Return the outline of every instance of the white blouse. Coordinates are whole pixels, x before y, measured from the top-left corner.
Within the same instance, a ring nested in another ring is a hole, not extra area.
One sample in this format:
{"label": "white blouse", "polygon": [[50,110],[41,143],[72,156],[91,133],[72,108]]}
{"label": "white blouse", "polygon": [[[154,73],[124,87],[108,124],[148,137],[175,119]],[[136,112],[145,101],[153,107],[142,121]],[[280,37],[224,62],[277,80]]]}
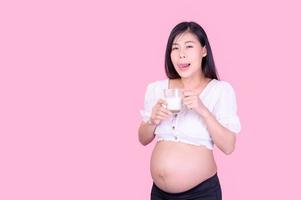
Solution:
{"label": "white blouse", "polygon": [[[200,115],[193,110],[189,110],[184,106],[180,112],[172,117],[162,121],[155,129],[155,134],[159,141],[164,140],[187,143],[199,146],[203,145],[212,151],[213,147],[213,142],[209,133],[206,125]],[[236,96],[232,86],[228,82],[212,79],[206,86],[200,94],[199,96],[203,103],[208,109],[215,116],[219,123],[230,130],[235,133],[239,133],[241,129],[240,121],[237,115],[237,111]],[[140,112],[144,122],[147,122],[150,118],[153,106],[156,104],[159,99],[163,99],[163,90],[168,88],[169,82],[169,78],[151,83],[148,86],[145,94],[144,107]]]}

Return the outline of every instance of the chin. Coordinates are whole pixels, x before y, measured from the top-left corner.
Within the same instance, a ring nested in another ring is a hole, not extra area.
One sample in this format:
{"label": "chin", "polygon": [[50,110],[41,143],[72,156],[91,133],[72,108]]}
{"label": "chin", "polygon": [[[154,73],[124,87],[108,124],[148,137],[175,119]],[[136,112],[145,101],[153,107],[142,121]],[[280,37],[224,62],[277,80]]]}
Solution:
{"label": "chin", "polygon": [[181,78],[188,78],[192,76],[192,74],[190,73],[178,73]]}

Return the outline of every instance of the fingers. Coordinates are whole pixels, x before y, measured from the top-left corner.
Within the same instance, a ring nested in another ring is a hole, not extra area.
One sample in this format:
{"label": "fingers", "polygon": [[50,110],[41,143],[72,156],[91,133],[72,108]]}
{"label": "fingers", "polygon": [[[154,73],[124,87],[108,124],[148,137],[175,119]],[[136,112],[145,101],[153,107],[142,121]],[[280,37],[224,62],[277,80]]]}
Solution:
{"label": "fingers", "polygon": [[183,93],[184,98],[187,97],[192,96],[196,96],[199,94],[194,90],[184,90]]}
{"label": "fingers", "polygon": [[166,108],[167,103],[164,99],[160,99],[157,103],[155,107],[156,107],[156,111],[157,109],[159,113],[168,115],[172,115],[172,113],[168,110]]}
{"label": "fingers", "polygon": [[162,120],[168,119],[171,115],[164,113],[160,111],[156,113],[155,112],[152,118],[154,121],[158,121],[158,119],[160,123]]}
{"label": "fingers", "polygon": [[185,90],[183,94],[184,94],[183,100],[183,104],[189,109],[191,109],[197,106],[199,99],[198,93],[196,91],[192,90]]}
{"label": "fingers", "polygon": [[173,114],[171,112],[163,108],[163,109],[158,110],[157,113],[156,113],[158,117],[160,117],[167,118],[171,116]]}
{"label": "fingers", "polygon": [[158,106],[155,111],[154,115],[158,117],[160,117],[160,119],[164,119],[163,118],[165,119],[171,116],[172,114],[171,112],[162,106]]}
{"label": "fingers", "polygon": [[194,101],[190,99],[183,99],[183,104],[186,105],[187,108],[190,109],[193,107],[195,101]]}
{"label": "fingers", "polygon": [[159,103],[160,107],[162,105],[167,105],[167,102],[163,99],[159,99],[157,103],[157,106]]}
{"label": "fingers", "polygon": [[164,107],[164,105],[167,105],[166,101],[162,99],[160,99],[154,107],[152,113],[152,117],[150,117],[154,120],[160,121],[164,120],[168,118],[172,115],[172,112],[171,112]]}
{"label": "fingers", "polygon": [[183,104],[186,104],[184,105],[192,103],[198,100],[198,97],[196,96],[187,96],[189,97],[184,97],[183,100]]}
{"label": "fingers", "polygon": [[160,108],[159,106],[159,111],[167,115],[172,115],[173,113],[169,111],[169,110],[162,106]]}

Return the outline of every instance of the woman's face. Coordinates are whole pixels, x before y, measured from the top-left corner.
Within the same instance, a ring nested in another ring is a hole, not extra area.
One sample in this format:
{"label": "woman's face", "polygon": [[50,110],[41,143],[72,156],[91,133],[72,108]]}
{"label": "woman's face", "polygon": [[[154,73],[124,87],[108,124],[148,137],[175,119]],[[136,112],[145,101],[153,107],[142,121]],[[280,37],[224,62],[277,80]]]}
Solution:
{"label": "woman's face", "polygon": [[183,33],[176,36],[174,40],[172,45],[172,49],[170,54],[171,58],[171,60],[175,68],[175,69],[181,77],[182,78],[187,78],[192,77],[196,75],[202,75],[201,65],[202,63],[202,58],[207,55],[206,54],[207,52],[205,47],[202,47],[198,39],[193,33],[187,31]]}

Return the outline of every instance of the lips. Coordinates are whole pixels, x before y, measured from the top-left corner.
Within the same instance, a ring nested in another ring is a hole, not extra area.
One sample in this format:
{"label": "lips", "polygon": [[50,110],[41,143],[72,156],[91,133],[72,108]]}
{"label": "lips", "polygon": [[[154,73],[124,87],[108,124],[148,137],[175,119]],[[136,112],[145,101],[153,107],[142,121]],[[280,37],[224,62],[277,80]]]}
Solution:
{"label": "lips", "polygon": [[182,63],[178,64],[178,66],[180,70],[184,70],[188,69],[191,64],[189,63]]}

